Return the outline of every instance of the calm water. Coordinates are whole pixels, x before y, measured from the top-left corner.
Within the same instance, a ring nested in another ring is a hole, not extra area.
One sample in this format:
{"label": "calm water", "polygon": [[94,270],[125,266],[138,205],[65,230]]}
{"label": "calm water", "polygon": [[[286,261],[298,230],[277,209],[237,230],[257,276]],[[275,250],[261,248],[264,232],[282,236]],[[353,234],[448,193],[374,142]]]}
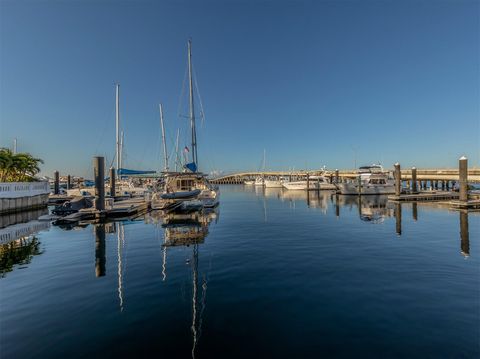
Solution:
{"label": "calm water", "polygon": [[480,331],[480,215],[460,213],[430,204],[394,206],[383,197],[359,199],[323,193],[319,196],[276,190],[257,190],[225,185],[222,189],[222,202],[217,211],[195,218],[163,218],[154,213],[133,220],[102,225],[87,225],[68,229],[45,225],[35,236],[2,246],[0,289],[0,358],[39,358],[146,357],[185,358],[240,357],[311,358],[328,357],[353,358],[478,358]]}

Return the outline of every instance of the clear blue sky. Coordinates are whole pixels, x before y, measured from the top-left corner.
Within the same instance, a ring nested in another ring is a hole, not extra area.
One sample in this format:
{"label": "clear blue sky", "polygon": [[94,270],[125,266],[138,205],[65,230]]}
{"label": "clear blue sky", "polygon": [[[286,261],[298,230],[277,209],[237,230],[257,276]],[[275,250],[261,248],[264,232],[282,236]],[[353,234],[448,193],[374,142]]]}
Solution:
{"label": "clear blue sky", "polygon": [[137,169],[161,168],[161,159],[158,103],[163,101],[170,149],[178,126],[185,138],[186,119],[177,116],[186,66],[186,44],[189,37],[193,38],[193,60],[206,117],[204,124],[199,124],[199,154],[201,171],[258,169],[266,148],[267,167],[272,169],[317,168],[325,164],[331,168],[352,168],[356,157],[357,165],[379,161],[389,167],[398,160],[403,166],[432,167],[456,166],[458,157],[466,153],[472,166],[479,166],[480,118],[480,52],[479,1],[165,1],[145,2],[89,1],[4,1],[0,1],[0,146],[11,146],[14,137],[18,138],[19,150],[30,152],[44,159],[43,173],[50,174],[54,169],[78,175],[90,175],[92,155],[105,155],[111,162],[114,152],[114,82],[121,84],[121,115],[125,136],[126,166]]}

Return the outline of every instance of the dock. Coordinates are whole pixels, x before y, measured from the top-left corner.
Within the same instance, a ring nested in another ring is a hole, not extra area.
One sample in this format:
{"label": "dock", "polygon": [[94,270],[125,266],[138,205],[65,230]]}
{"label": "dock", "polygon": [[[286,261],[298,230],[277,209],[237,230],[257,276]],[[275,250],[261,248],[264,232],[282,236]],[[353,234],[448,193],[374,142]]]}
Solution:
{"label": "dock", "polygon": [[431,201],[429,202],[436,201],[445,201],[454,200],[459,198],[459,193],[446,191],[422,191],[424,192],[412,193],[408,193],[397,195],[389,195],[388,200],[399,202],[410,202]]}

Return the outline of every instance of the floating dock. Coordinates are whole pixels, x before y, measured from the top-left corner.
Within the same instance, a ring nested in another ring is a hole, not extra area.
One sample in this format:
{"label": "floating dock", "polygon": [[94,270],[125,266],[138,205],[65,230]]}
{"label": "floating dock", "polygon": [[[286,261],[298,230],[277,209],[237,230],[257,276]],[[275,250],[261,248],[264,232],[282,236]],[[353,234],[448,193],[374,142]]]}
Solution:
{"label": "floating dock", "polygon": [[459,198],[459,194],[455,192],[443,191],[429,191],[423,192],[404,194],[396,195],[389,195],[388,199],[392,201],[407,202],[412,202],[435,201],[445,201],[454,200]]}

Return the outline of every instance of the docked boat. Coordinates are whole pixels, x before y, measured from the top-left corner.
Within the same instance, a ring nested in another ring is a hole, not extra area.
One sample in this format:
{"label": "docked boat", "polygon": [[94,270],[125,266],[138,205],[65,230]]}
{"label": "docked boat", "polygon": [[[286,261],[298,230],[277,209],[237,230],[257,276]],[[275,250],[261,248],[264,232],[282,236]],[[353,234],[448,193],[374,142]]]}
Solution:
{"label": "docked boat", "polygon": [[279,180],[265,179],[264,182],[265,187],[268,188],[282,188],[282,186],[283,180]]}
{"label": "docked boat", "polygon": [[264,186],[265,183],[264,178],[259,176],[259,177],[256,178],[254,184],[256,186]]}
{"label": "docked boat", "polygon": [[335,185],[328,182],[326,177],[322,176],[310,176],[309,181],[305,180],[289,182],[284,182],[283,187],[289,190],[307,190],[307,188],[310,190],[336,190],[337,188]]}
{"label": "docked boat", "polygon": [[247,185],[254,185],[255,183],[255,181],[253,180],[248,180],[244,181],[244,184]]}
{"label": "docked boat", "polygon": [[381,165],[374,164],[370,166],[363,166],[359,168],[357,179],[351,182],[337,184],[338,189],[341,194],[348,195],[356,195],[360,194],[364,195],[395,194],[395,181],[393,177],[389,172],[385,171]]}
{"label": "docked boat", "polygon": [[219,204],[220,192],[218,187],[211,184],[207,179],[205,174],[197,171],[197,147],[193,93],[193,76],[191,58],[191,40],[188,43],[188,68],[190,89],[189,93],[190,99],[190,121],[192,138],[191,149],[191,162],[184,165],[184,172],[168,172],[168,157],[166,151],[165,132],[163,122],[163,111],[160,104],[160,116],[162,131],[162,136],[164,155],[164,170],[162,179],[151,199],[151,208],[169,211],[179,211],[184,212],[197,211],[203,208],[214,208]]}

